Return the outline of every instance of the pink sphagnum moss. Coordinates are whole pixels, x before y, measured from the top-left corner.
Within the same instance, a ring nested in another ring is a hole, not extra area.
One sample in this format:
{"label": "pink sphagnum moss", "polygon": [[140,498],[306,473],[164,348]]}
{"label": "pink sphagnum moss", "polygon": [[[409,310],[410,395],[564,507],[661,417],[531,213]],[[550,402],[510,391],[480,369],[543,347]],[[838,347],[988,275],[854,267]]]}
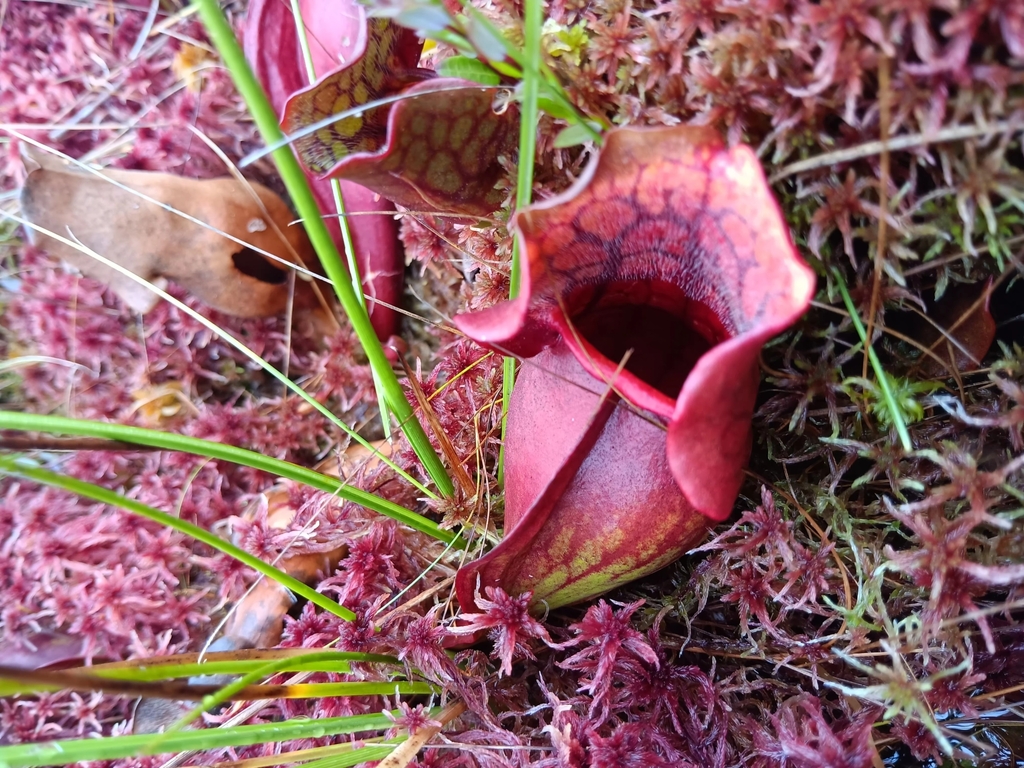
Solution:
{"label": "pink sphagnum moss", "polygon": [[[306,604],[285,618],[281,645],[388,653],[468,707],[412,765],[418,768],[649,768],[857,768],[919,765],[921,760],[1014,753],[1016,733],[991,717],[1020,699],[1004,690],[1024,683],[1020,498],[1024,468],[1024,342],[1019,275],[1024,224],[1024,12],[1018,0],[594,0],[551,0],[542,37],[545,61],[579,111],[610,126],[698,126],[723,138],[723,152],[747,144],[762,166],[798,253],[817,273],[817,301],[793,329],[761,350],[749,465],[716,517],[724,518],[705,545],[655,574],[582,605],[530,612],[532,584],[473,582],[461,624],[448,608],[461,553],[450,553],[417,580],[443,548],[435,541],[316,491],[279,486],[295,515],[286,530],[268,524],[272,478],[248,469],[162,452],[100,451],[46,454],[55,467],[231,536],[261,557],[347,546],[347,556],[318,585],[358,614],[348,623]],[[42,361],[3,373],[2,407],[149,425],[231,443],[312,466],[348,447],[342,436],[203,327],[166,304],[135,317],[102,285],[73,275],[5,230],[0,329],[5,358],[37,354]],[[226,174],[222,161],[188,129],[194,125],[236,160],[258,143],[226,73],[198,46],[204,31],[190,16],[147,38],[138,57],[128,57],[144,28],[149,3],[71,5],[9,0],[0,50],[0,123],[38,123],[32,135],[70,154],[118,166],[205,178]],[[202,649],[217,618],[243,595],[254,576],[235,563],[126,513],[5,478],[0,481],[0,650],[37,661],[139,657]],[[509,525],[497,476],[501,429],[501,357],[438,325],[404,323],[416,378],[478,491],[430,505],[386,468],[356,469],[349,482],[497,542]],[[488,173],[485,210],[431,203],[401,217],[400,235],[411,264],[409,306],[434,307],[427,320],[486,311],[508,298],[515,147],[503,145]],[[245,321],[209,314],[353,424],[373,421],[373,382],[351,333],[278,318]],[[922,362],[936,352],[910,332],[915,316],[965,287],[987,292],[998,333],[982,362],[922,389]],[[0,743],[123,733],[131,728],[128,702],[83,692],[0,700]],[[838,270],[864,320],[875,306],[873,344],[897,391],[913,450],[908,452],[885,420],[877,389],[863,384],[863,349],[835,289]],[[539,122],[534,198],[542,207],[586,174],[591,149],[553,146],[565,122],[545,114]],[[271,701],[251,722],[378,712],[396,706],[390,697]],[[521,3],[472,2],[515,46],[522,43]],[[312,738],[300,743],[213,751],[196,762],[212,763],[328,743]],[[16,141],[3,143],[2,186],[11,191],[23,180]],[[407,701],[394,726],[431,728],[423,702]],[[429,70],[454,52],[439,43],[415,64]],[[403,467],[419,472],[409,445],[398,440],[392,455]],[[878,139],[884,135],[898,143],[883,164]],[[256,164],[252,178],[275,186],[268,167]],[[378,671],[361,668],[346,679],[380,679]],[[376,3],[394,19],[405,3]],[[85,130],[42,127],[68,121]],[[156,757],[118,765],[160,765]],[[236,710],[207,716],[216,725]]]}

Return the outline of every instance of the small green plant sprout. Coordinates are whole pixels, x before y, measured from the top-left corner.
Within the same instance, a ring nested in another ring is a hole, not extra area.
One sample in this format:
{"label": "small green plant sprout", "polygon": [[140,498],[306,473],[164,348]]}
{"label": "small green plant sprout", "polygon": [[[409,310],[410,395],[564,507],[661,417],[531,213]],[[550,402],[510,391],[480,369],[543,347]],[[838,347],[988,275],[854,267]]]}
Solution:
{"label": "small green plant sprout", "polygon": [[919,395],[931,394],[942,387],[942,383],[934,381],[915,381],[890,374],[883,369],[879,375],[885,379],[885,384],[860,377],[849,377],[842,382],[843,389],[852,400],[877,419],[878,423],[886,429],[894,427],[898,424],[913,424],[924,418],[925,409],[919,401]]}
{"label": "small green plant sprout", "polygon": [[586,24],[582,21],[574,25],[567,25],[559,24],[556,20],[548,18],[544,23],[542,30],[542,44],[545,51],[552,58],[565,60],[576,66],[580,65],[581,55],[589,43],[589,36],[586,30]]}
{"label": "small green plant sprout", "polygon": [[891,661],[891,666],[879,663],[869,666],[851,655],[835,649],[834,654],[852,668],[878,681],[877,684],[861,687],[825,681],[825,685],[846,695],[884,707],[881,719],[889,721],[899,718],[922,725],[932,736],[945,755],[953,755],[953,746],[943,731],[926,697],[940,680],[962,674],[970,670],[970,662],[967,658],[955,666],[943,669],[927,677],[917,678],[891,638],[880,640],[880,645]]}
{"label": "small green plant sprout", "polygon": [[1015,342],[1008,344],[1002,341],[998,341],[1001,353],[1001,357],[992,365],[992,374],[1012,379],[1024,379],[1024,348],[1019,343]]}
{"label": "small green plant sprout", "polygon": [[[582,115],[569,98],[564,87],[543,57],[545,53],[553,59],[565,56],[577,63],[588,42],[584,21],[572,26],[559,25],[550,19],[545,23],[542,6],[540,20],[536,20],[531,12],[531,3],[524,3],[523,28],[511,27],[502,29],[479,9],[464,0],[462,13],[453,13],[439,0],[390,0],[375,6],[372,15],[386,17],[426,37],[451,46],[457,54],[439,65],[440,75],[460,77],[484,84],[495,84],[494,78],[486,69],[499,76],[499,81],[515,87],[513,98],[524,103],[531,88],[528,82],[537,77],[538,103],[543,111],[576,127],[591,140],[601,142],[601,130],[608,127],[608,122],[598,117]],[[524,116],[521,122],[536,133],[537,123]]]}

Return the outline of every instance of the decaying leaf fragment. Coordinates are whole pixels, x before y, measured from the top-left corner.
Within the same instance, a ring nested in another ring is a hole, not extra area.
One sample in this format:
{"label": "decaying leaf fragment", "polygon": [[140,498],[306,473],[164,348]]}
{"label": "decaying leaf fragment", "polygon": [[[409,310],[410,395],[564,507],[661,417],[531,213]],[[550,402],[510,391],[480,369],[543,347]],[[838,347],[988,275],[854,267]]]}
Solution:
{"label": "decaying leaf fragment", "polygon": [[955,286],[929,312],[933,323],[922,321],[915,324],[912,335],[944,361],[946,365],[941,365],[932,357],[923,357],[920,367],[920,375],[926,378],[941,378],[977,369],[994,340],[996,333],[996,323],[990,311],[990,299],[992,279],[975,286]]}
{"label": "decaying leaf fragment", "polygon": [[46,630],[18,635],[13,635],[0,640],[0,656],[6,666],[26,670],[39,670],[81,664],[86,654],[86,643],[84,637]]}
{"label": "decaying leaf fragment", "polygon": [[[110,181],[45,154],[30,152],[24,157],[28,175],[20,197],[24,216],[37,226],[79,242],[113,262],[158,285],[174,281],[217,310],[241,317],[264,317],[283,311],[289,298],[287,267],[256,252],[256,247],[289,262],[313,263],[313,252],[301,227],[289,226],[294,217],[284,202],[272,191],[256,183],[245,184],[235,179],[194,180],[163,173],[104,169],[102,173]],[[30,241],[79,269],[82,273],[109,285],[132,309],[143,313],[153,308],[159,298],[146,287],[83,252],[40,233],[30,232]],[[252,246],[242,245],[139,196],[136,192],[195,218]],[[296,298],[306,302],[305,291],[299,291]]]}

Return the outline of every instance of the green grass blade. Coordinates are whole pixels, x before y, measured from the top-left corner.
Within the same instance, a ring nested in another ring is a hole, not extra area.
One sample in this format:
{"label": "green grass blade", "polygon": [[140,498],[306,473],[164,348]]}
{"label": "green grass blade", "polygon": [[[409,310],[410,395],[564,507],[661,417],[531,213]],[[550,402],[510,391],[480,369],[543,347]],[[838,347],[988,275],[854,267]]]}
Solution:
{"label": "green grass blade", "polygon": [[341,681],[343,682],[294,684],[289,687],[295,692],[287,698],[299,699],[356,696],[390,696],[439,695],[441,691],[438,687],[428,682],[416,681],[375,682],[361,681]]}
{"label": "green grass blade", "polygon": [[11,412],[0,412],[0,430],[34,431],[55,434],[84,436],[108,439],[222,460],[274,474],[337,496],[378,513],[447,543],[458,542],[460,538],[452,532],[441,529],[437,523],[405,508],[367,492],[350,486],[341,480],[291,463],[242,448],[206,440],[137,427],[56,416]]}
{"label": "green grass blade", "polygon": [[[299,671],[349,672],[351,662],[402,666],[402,662],[395,656],[360,652],[341,651],[318,648],[278,648],[274,649],[247,649],[236,651],[216,651],[147,658],[98,664],[81,669],[89,673],[123,679],[150,680],[172,679],[200,674],[244,674],[256,667],[272,661],[290,660],[295,664],[279,670],[284,672]],[[131,671],[139,676],[122,674]]]}
{"label": "green grass blade", "polygon": [[[257,650],[213,652],[203,655],[203,662],[191,661],[199,654],[182,654],[189,661],[181,662],[178,656],[160,657],[108,663],[65,670],[66,675],[83,674],[103,679],[146,683],[202,676],[247,674],[264,667],[270,661],[284,661],[278,672],[331,672],[341,674],[351,672],[351,661],[399,666],[402,662],[391,656],[353,652],[327,651],[316,649],[266,649]],[[0,697],[41,691],[58,690],[68,686],[23,683],[3,679],[0,674]],[[255,658],[238,658],[240,653]]]}
{"label": "green grass blade", "polygon": [[[451,496],[455,490],[453,484],[408,401],[373,329],[367,313],[358,300],[340,255],[322,219],[317,205],[303,172],[290,148],[285,146],[272,154],[286,188],[302,219],[313,246],[329,278],[385,394],[388,406],[442,496]],[[231,28],[215,0],[196,0],[196,5],[208,33],[250,111],[265,142],[270,144],[283,138],[276,114],[248,64]]]}
{"label": "green grass blade", "polygon": [[68,491],[95,501],[124,509],[194,538],[250,567],[333,614],[350,621],[357,617],[353,612],[282,571],[198,526],[99,486],[34,466],[24,459],[9,457],[0,457],[0,473],[23,478],[42,484]]}
{"label": "green grass blade", "polygon": [[900,440],[903,450],[908,453],[913,450],[913,444],[899,404],[891,387],[889,377],[866,335],[866,331],[856,309],[841,273],[835,269],[834,275],[841,295],[852,322],[866,349],[872,367],[874,371],[887,406],[892,416],[892,420]]}
{"label": "green grass blade", "polygon": [[[419,694],[436,694],[438,689],[428,683],[394,682],[386,683],[358,681],[354,682],[311,684],[292,686],[297,694],[286,698],[306,698],[336,696]],[[291,659],[282,659],[266,663],[231,682],[212,695],[204,697],[199,705],[191,710],[168,728],[160,738],[165,738],[175,732],[179,731],[198,719],[205,713],[231,700],[235,697],[244,694],[244,689],[265,680],[290,666]]]}
{"label": "green grass blade", "polygon": [[[516,211],[521,210],[531,203],[539,115],[538,100],[541,77],[541,41],[543,21],[543,0],[525,0],[524,27],[524,61],[520,118],[519,164],[517,172]],[[502,388],[503,394],[501,431],[502,447],[499,458],[498,481],[504,482],[504,447],[508,408],[514,383],[516,358],[506,356],[503,361],[503,375]],[[510,280],[510,299],[518,295],[521,279],[521,269],[518,236],[513,241]]]}
{"label": "green grass blade", "polygon": [[[253,696],[242,695],[235,700],[243,700],[259,698],[316,699],[329,697],[415,695],[435,695],[440,692],[438,688],[427,682],[410,681],[377,682],[355,681],[343,681],[328,683],[309,683],[291,684],[283,695],[276,684],[260,692],[253,689]],[[112,692],[99,681],[68,680],[65,684],[19,683],[4,680],[2,668],[0,671],[0,696],[27,695],[65,690],[84,690],[105,691],[118,695],[119,691]],[[203,707],[197,710],[197,715],[235,697],[239,689],[232,687],[220,694],[203,698]],[[146,691],[140,689],[132,694],[146,697]],[[259,686],[246,677],[247,685]],[[198,674],[212,674],[212,671],[203,671]]]}
{"label": "green grass blade", "polygon": [[[394,725],[384,714],[374,714],[312,720],[298,719],[274,723],[182,731],[169,734],[164,739],[148,734],[71,740],[0,747],[0,766],[7,768],[32,768],[36,766],[65,765],[98,760],[115,760],[121,758],[249,745],[346,734],[383,731]],[[429,715],[435,717],[441,708],[435,708]],[[401,713],[396,710],[391,714],[397,718]]]}

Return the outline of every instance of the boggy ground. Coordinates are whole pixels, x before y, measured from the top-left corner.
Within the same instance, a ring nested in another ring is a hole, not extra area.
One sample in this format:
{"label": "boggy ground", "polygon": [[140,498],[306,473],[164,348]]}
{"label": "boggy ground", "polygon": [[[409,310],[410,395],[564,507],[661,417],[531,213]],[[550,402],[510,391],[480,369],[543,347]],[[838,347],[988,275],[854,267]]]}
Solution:
{"label": "boggy ground", "polygon": [[[355,507],[288,486],[296,517],[283,532],[265,521],[272,476],[222,463],[162,452],[79,451],[60,458],[62,472],[111,487],[209,528],[232,531],[245,548],[260,556],[349,545],[349,554],[322,586],[361,617],[351,625],[307,606],[285,623],[282,646],[318,646],[340,637],[339,648],[395,653],[470,706],[446,735],[453,745],[425,750],[419,766],[861,766],[955,760],[994,766],[1019,765],[1022,553],[1020,457],[1024,448],[1024,328],[1020,262],[1024,237],[1024,12],[1016,0],[907,0],[579,3],[550,3],[543,45],[577,107],[620,124],[703,123],[757,149],[801,251],[818,274],[816,303],[798,326],[766,348],[750,472],[734,515],[699,552],[605,599],[529,621],[514,598],[495,608],[494,640],[451,660],[442,650],[448,590],[372,621],[389,596],[409,585],[441,551],[437,543]],[[347,445],[334,431],[213,334],[170,306],[136,317],[99,283],[70,275],[6,228],[1,322],[6,355],[47,358],[4,370],[4,407],[159,426],[312,465]],[[201,178],[225,175],[223,164],[187,127],[195,126],[235,160],[257,145],[254,129],[191,13],[162,5],[150,37],[132,59],[148,9],[111,3],[92,6],[11,0],[3,5],[0,123],[77,124],[31,134],[77,157]],[[0,510],[0,599],[4,649],[30,637],[75,638],[79,658],[112,659],[199,649],[219,616],[242,596],[253,576],[232,561],[125,512],[5,479]],[[428,393],[452,381],[433,402],[438,419],[500,509],[494,477],[501,363],[434,323],[462,309],[484,307],[507,296],[510,237],[505,228],[405,215],[400,226],[409,266],[408,306],[427,321],[408,319],[403,328]],[[303,319],[243,321],[211,314],[348,420],[374,433],[372,380],[352,335],[343,328],[326,339]],[[123,699],[71,693],[0,702],[0,735],[9,743],[119,731],[131,711]],[[877,307],[874,344],[897,392],[914,451],[904,450],[840,296],[836,269],[863,318]],[[586,161],[583,149],[553,149],[558,121],[541,118],[536,198],[565,189]],[[381,711],[384,702],[370,698],[272,702],[254,720]],[[934,324],[968,347],[989,299],[997,327],[995,343],[941,370],[920,349],[949,353]],[[415,492],[373,469],[361,482],[406,505],[419,504]],[[23,178],[14,140],[5,141],[4,190],[14,190]],[[496,3],[486,12],[516,40],[519,5]],[[404,600],[442,584],[459,562],[444,559]],[[275,186],[271,166],[257,165],[250,176]],[[414,455],[399,444],[397,460],[413,467]],[[430,510],[457,517],[467,508]]]}

